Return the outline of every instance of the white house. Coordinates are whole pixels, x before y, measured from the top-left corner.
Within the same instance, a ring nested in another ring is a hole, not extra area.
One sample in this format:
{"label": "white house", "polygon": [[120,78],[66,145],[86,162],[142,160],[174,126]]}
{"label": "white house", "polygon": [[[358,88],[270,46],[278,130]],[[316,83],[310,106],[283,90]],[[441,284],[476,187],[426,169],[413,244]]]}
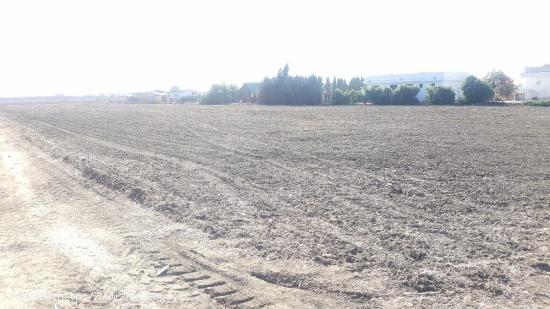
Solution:
{"label": "white house", "polygon": [[522,75],[523,79],[523,83],[521,91],[525,95],[525,99],[534,99],[532,98],[546,99],[550,98],[550,64],[548,64],[538,67],[526,67],[525,71]]}
{"label": "white house", "polygon": [[196,100],[200,94],[198,91],[196,91],[189,89],[180,89],[177,87],[172,87],[168,93],[167,94],[168,98],[168,102],[175,103],[181,103],[182,101],[189,100]]}
{"label": "white house", "polygon": [[422,73],[401,74],[393,75],[370,76],[365,78],[365,85],[369,87],[377,86],[385,88],[387,87],[395,89],[402,85],[415,86],[420,88],[420,91],[417,97],[421,102],[425,101],[427,94],[426,88],[437,86],[443,86],[452,88],[456,94],[456,99],[463,97],[461,86],[469,74],[461,72],[424,72]]}
{"label": "white house", "polygon": [[166,103],[167,101],[167,94],[165,91],[157,90],[153,90],[155,91],[143,92],[137,92],[132,94],[128,99],[130,101],[149,103]]}

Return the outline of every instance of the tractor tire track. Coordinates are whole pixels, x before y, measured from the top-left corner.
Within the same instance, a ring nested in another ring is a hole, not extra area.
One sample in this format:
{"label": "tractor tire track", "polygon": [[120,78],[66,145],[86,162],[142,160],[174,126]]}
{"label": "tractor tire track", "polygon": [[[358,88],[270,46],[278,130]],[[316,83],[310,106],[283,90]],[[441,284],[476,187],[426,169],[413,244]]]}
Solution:
{"label": "tractor tire track", "polygon": [[[12,265],[9,273],[3,272],[3,284],[11,290],[26,291],[32,288],[16,280],[21,275],[32,276],[31,267],[43,269],[34,275],[41,282],[43,292],[56,293],[71,293],[79,302],[36,297],[23,304],[15,295],[0,302],[21,307],[41,305],[45,306],[72,307],[80,304],[89,307],[148,304],[150,308],[178,308],[182,307],[213,308],[223,307],[234,308],[260,308],[287,301],[280,298],[281,292],[249,275],[248,271],[237,266],[221,266],[193,251],[195,240],[206,244],[203,234],[181,223],[175,223],[151,210],[137,208],[133,202],[113,191],[102,189],[81,176],[72,168],[35,149],[33,145],[18,139],[12,128],[5,125],[0,128],[0,146],[4,155],[0,173],[8,175],[19,185],[15,188],[10,186],[13,180],[1,181],[0,185],[10,196],[10,200],[0,199],[0,217],[13,223],[2,228],[3,233],[0,238],[9,248],[22,247],[23,253],[9,255],[6,261]],[[36,259],[32,264],[24,263],[26,268],[22,269],[15,261],[21,262],[33,252],[24,247],[31,239],[45,244],[41,251],[46,253],[44,259]],[[296,297],[290,302],[305,307],[309,306]],[[67,260],[62,264],[55,263],[61,259]],[[23,235],[22,230],[33,231]],[[186,238],[190,240],[190,245],[185,244]],[[70,277],[59,276],[66,272]],[[10,206],[10,201],[18,206]]]}

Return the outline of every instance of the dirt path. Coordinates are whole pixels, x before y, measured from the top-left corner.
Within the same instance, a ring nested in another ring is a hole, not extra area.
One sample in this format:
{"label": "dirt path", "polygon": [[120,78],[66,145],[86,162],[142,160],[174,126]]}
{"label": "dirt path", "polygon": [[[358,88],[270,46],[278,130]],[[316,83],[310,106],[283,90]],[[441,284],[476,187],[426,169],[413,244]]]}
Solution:
{"label": "dirt path", "polygon": [[[133,241],[139,226],[130,227],[119,222],[127,220],[120,213],[122,207],[133,207],[83,188],[74,175],[66,174],[40,154],[24,152],[13,140],[12,128],[5,126],[1,129],[0,152],[2,156],[0,168],[0,191],[3,192],[0,203],[2,225],[0,235],[2,247],[0,294],[4,295],[1,306],[14,307],[33,307],[37,305],[69,307],[79,304],[102,307],[107,304],[141,304],[150,307],[181,306],[182,302],[187,305],[208,308],[220,305],[200,289],[194,288],[192,282],[175,282],[173,274],[177,271],[184,272],[184,266],[171,263],[164,275],[155,276],[159,269],[170,264],[170,260],[144,255]],[[153,215],[143,211],[135,216],[146,218],[152,226],[156,223]],[[151,255],[157,252],[152,248]]]}
{"label": "dirt path", "polygon": [[[230,307],[284,307],[281,302],[292,306],[308,307],[303,296],[294,297],[242,272],[231,261],[231,252],[220,252],[217,248],[211,247],[201,234],[180,223],[173,223],[153,212],[140,208],[129,200],[99,189],[76,173],[18,139],[13,126],[4,121],[0,128],[0,248],[0,285],[0,307],[15,308],[40,306],[61,308],[82,306],[93,307],[141,305],[145,307],[203,308]],[[214,261],[206,256],[220,256]]]}

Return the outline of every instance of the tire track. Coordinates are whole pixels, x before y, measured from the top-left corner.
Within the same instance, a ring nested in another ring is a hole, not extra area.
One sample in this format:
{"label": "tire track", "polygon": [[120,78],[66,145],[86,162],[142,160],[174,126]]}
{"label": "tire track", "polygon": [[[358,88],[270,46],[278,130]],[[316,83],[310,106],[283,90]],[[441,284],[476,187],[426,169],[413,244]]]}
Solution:
{"label": "tire track", "polygon": [[[158,153],[141,149],[137,149],[127,144],[123,139],[121,144],[108,141],[89,134],[79,133],[49,124],[43,121],[35,120],[43,125],[76,137],[83,137],[95,144],[102,145],[108,149],[114,149],[139,156],[144,156],[165,161],[190,171],[202,170],[200,175],[212,183],[223,186],[221,192],[229,197],[231,204],[240,208],[244,206],[254,211],[259,209],[251,206],[253,201],[257,198],[271,205],[282,205],[297,218],[308,216],[309,208],[293,207],[293,199],[279,195],[267,194],[268,191],[263,188],[252,191],[243,184],[247,181],[241,178],[241,186],[235,182],[236,177],[205,166],[177,155],[163,155],[171,147],[160,147]],[[316,219],[317,225],[324,226],[323,231],[331,238],[345,246],[349,244],[360,247],[364,246],[361,238],[350,235],[348,227],[333,223],[332,213],[334,210],[334,206],[316,203],[316,212],[320,211],[319,207],[325,207]],[[413,212],[424,218],[431,216],[432,222],[437,222],[436,214],[429,214],[420,209],[408,207],[398,207],[391,200],[378,196],[371,196],[370,207],[375,209],[384,208],[384,216],[391,220],[402,221]],[[316,183],[315,187],[324,187],[329,188],[333,185],[328,179],[310,176],[306,169],[292,175],[287,169],[282,169],[283,173],[278,179],[291,179],[298,174],[309,185]],[[355,200],[332,194],[331,199],[339,206],[338,213],[346,213],[346,209],[351,212],[361,210],[366,202],[359,203]],[[186,128],[189,133],[212,147],[230,151],[231,149],[210,140],[191,129]],[[153,145],[159,142],[155,139],[132,135],[124,131],[121,135],[140,139]],[[249,162],[255,161],[256,156],[250,156],[243,152],[232,153]],[[344,191],[343,196],[352,196],[352,191],[346,187],[338,189]],[[296,222],[292,224],[303,231],[308,230],[308,226],[301,226],[301,222]],[[98,128],[93,130],[96,134],[100,135],[108,130]],[[179,144],[164,140],[161,143],[177,147]],[[74,123],[61,122],[66,124],[70,127],[78,128],[78,124]],[[170,183],[163,183],[163,187],[171,187]],[[261,213],[255,217],[262,217]],[[272,160],[265,161],[270,164]],[[367,227],[369,222],[365,222]]]}
{"label": "tire track", "polygon": [[[22,303],[51,306],[55,304],[70,307],[83,303],[88,307],[100,307],[117,303],[117,299],[104,298],[99,296],[115,295],[119,289],[125,288],[135,292],[134,296],[149,290],[138,281],[133,281],[127,273],[131,267],[135,269],[146,269],[143,258],[136,255],[136,246],[130,247],[127,254],[121,256],[119,250],[114,249],[121,240],[118,234],[127,231],[127,227],[116,227],[121,222],[116,222],[111,218],[106,218],[89,201],[94,199],[86,191],[65,174],[47,162],[47,158],[31,157],[19,155],[0,167],[0,175],[4,169],[16,170],[11,175],[17,184],[26,183],[23,187],[19,186],[10,196],[17,201],[18,213],[9,215],[16,226],[8,225],[6,231],[1,237],[5,243],[21,244],[28,240],[41,242],[41,254],[30,263],[22,261],[22,257],[32,253],[34,249],[23,248],[23,252],[14,255],[20,261],[11,267],[10,274],[0,270],[8,288],[22,293],[29,288],[26,282],[33,283],[35,278],[40,281],[39,290],[27,292],[27,300],[18,298],[17,294],[0,300],[0,304],[21,307]],[[153,298],[137,299],[125,299],[126,304],[148,304],[153,308],[169,306],[159,305]],[[22,283],[16,283],[11,280],[22,275],[28,278]],[[191,300],[188,294],[183,301],[200,305],[201,300]],[[48,212],[32,212],[35,207],[47,208]],[[62,294],[72,295],[70,300],[59,300]],[[93,231],[99,227],[102,231],[100,235],[94,235]],[[15,152],[7,152],[6,158],[12,158]],[[32,171],[34,177],[32,181],[26,175]],[[64,259],[69,263],[59,264],[55,262]],[[10,253],[4,257],[10,259],[14,254]],[[77,281],[61,274],[67,273]],[[167,293],[167,289],[160,289],[159,292]],[[21,233],[25,229],[31,233]],[[1,182],[2,187],[7,182]],[[67,218],[73,218],[70,223]],[[36,267],[41,270],[31,270]],[[47,187],[41,183],[48,183]]]}
{"label": "tire track", "polygon": [[[49,186],[38,185],[33,181],[30,187],[36,194],[37,204],[47,205],[53,214],[46,214],[39,218],[39,222],[47,227],[57,226],[45,234],[52,235],[55,246],[74,263],[84,265],[86,270],[80,278],[85,283],[82,287],[68,291],[80,291],[82,298],[79,303],[89,306],[103,306],[116,304],[117,300],[83,299],[92,292],[102,295],[113,295],[127,291],[161,296],[186,291],[186,302],[208,304],[203,299],[207,297],[218,306],[232,308],[257,308],[264,307],[273,301],[262,301],[263,296],[269,294],[270,288],[263,287],[260,294],[256,287],[250,288],[250,277],[246,271],[238,272],[222,269],[198,254],[194,253],[183,244],[179,235],[172,234],[158,238],[155,233],[161,227],[168,225],[169,220],[150,211],[127,212],[132,203],[122,197],[113,196],[109,199],[97,196],[95,192],[90,191],[85,181],[71,169],[65,166],[59,166],[57,161],[43,154],[38,153],[32,157],[32,170],[35,177]],[[154,302],[149,302],[154,307],[170,307]],[[26,152],[32,152],[32,145],[25,145]],[[130,299],[124,299],[129,304],[140,302]],[[65,217],[78,219],[66,222]],[[115,268],[108,267],[111,263]]]}
{"label": "tire track", "polygon": [[[161,154],[165,148],[161,148],[159,153],[141,149],[139,150],[131,146],[114,143],[88,134],[74,132],[70,130],[55,126],[40,120],[35,120],[43,125],[76,137],[82,137],[93,143],[104,146],[109,149],[114,149],[139,156],[144,156],[170,162],[170,163],[183,168],[189,171],[202,170],[201,176],[207,178],[211,183],[222,184],[226,187],[221,191],[225,194],[230,194],[230,199],[233,205],[247,206],[252,204],[254,197],[250,197],[251,192],[249,188],[237,185],[234,181],[235,177],[225,174],[221,174],[217,171],[195,162],[189,161],[178,156],[169,156]],[[341,232],[341,227],[329,222],[330,219],[318,218],[316,222],[322,226],[327,226],[322,230],[331,235],[326,235],[340,242],[351,244],[355,246],[362,246],[359,239],[349,236]],[[267,202],[271,205],[284,204],[288,211],[293,212],[295,217],[302,217],[307,216],[307,210],[297,207],[292,207],[292,200],[286,198],[276,197],[261,191],[255,190],[253,194],[261,200]],[[342,205],[350,205],[349,201],[336,196],[334,200]],[[235,154],[246,160],[250,161],[254,159],[241,154]],[[308,177],[307,182],[309,183],[314,182],[313,177]],[[300,175],[304,178],[308,173],[303,172]],[[168,145],[178,145],[175,143],[167,142]],[[242,194],[249,195],[249,198],[244,198]],[[283,180],[287,176],[292,175],[280,176]],[[381,202],[378,197],[375,203]],[[246,204],[239,203],[244,199]],[[306,230],[308,226],[303,226],[302,229]],[[209,143],[213,146],[218,145],[214,143]],[[295,222],[296,227],[301,225]],[[252,208],[252,210],[257,210],[257,208]],[[328,208],[329,212],[333,208]],[[328,182],[323,185],[329,185]],[[391,209],[397,209],[395,206]],[[73,126],[69,123],[69,127]]]}

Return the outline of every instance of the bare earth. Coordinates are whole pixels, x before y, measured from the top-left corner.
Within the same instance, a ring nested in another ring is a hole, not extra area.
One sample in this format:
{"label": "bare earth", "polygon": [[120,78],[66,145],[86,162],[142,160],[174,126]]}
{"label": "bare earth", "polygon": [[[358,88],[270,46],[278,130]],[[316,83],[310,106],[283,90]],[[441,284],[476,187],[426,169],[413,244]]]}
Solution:
{"label": "bare earth", "polygon": [[205,308],[232,307],[252,308],[435,307],[511,307],[540,308],[550,307],[550,108],[451,107],[269,107],[242,105],[220,106],[51,103],[0,105],[0,307],[142,307]]}

